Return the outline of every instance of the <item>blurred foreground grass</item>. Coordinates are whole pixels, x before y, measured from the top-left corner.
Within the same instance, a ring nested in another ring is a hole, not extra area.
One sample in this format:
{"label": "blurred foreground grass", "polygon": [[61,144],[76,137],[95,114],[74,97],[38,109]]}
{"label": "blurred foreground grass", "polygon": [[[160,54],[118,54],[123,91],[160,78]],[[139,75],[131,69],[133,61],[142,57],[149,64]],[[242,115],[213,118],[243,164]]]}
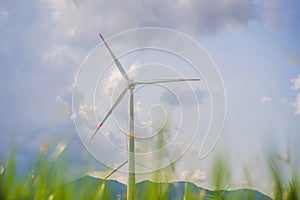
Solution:
{"label": "blurred foreground grass", "polygon": [[[17,165],[16,161],[17,151],[14,149],[8,159],[0,162],[0,199],[24,199],[45,200],[60,199],[64,200],[73,199],[126,199],[126,190],[123,189],[123,193],[119,194],[113,188],[120,188],[120,184],[115,181],[108,181],[98,180],[91,178],[87,178],[72,182],[66,182],[67,167],[62,159],[47,157],[45,151],[41,153],[30,173],[22,177],[16,175],[16,169]],[[216,191],[202,190],[195,194],[195,189],[193,184],[188,182],[180,182],[174,184],[183,184],[182,194],[182,199],[186,200],[193,199],[245,199],[245,197],[234,196],[227,194],[227,190],[230,186],[230,181],[231,175],[230,168],[223,157],[218,156],[212,166],[212,183],[215,187]],[[281,174],[277,159],[273,156],[268,156],[268,163],[269,169],[273,180],[274,186],[273,196],[274,200],[295,200],[300,199],[299,177],[295,170],[292,170],[291,177],[286,184]],[[167,184],[168,180],[163,180],[165,183],[158,183],[146,181],[138,187],[138,199],[172,199],[172,192],[177,189],[174,185]],[[160,182],[160,171],[155,173],[154,181]],[[249,192],[246,199],[255,199],[253,192]],[[174,172],[175,165],[172,165],[170,170]]]}

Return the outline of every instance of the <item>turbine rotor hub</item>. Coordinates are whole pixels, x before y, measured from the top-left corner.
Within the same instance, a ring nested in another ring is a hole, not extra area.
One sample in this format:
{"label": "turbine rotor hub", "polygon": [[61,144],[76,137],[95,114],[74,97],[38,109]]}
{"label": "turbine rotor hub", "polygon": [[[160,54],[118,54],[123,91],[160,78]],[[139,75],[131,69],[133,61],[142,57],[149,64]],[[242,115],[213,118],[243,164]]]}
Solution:
{"label": "turbine rotor hub", "polygon": [[131,80],[126,84],[128,85],[128,89],[132,90],[135,89],[135,84],[133,80]]}

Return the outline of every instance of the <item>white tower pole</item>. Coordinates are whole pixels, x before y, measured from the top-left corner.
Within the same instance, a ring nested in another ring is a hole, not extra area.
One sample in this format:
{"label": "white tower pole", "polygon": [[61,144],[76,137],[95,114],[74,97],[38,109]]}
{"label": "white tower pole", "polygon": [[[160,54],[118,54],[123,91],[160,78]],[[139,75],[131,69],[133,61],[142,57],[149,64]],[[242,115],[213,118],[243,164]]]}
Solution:
{"label": "white tower pole", "polygon": [[129,165],[129,173],[128,177],[127,194],[127,200],[135,200],[136,198],[136,192],[135,173],[135,155],[134,136],[134,99],[133,95],[134,85],[131,85],[129,89],[130,89],[130,119],[129,130],[130,128],[129,135],[129,147],[128,145],[129,153],[129,159],[128,157]]}

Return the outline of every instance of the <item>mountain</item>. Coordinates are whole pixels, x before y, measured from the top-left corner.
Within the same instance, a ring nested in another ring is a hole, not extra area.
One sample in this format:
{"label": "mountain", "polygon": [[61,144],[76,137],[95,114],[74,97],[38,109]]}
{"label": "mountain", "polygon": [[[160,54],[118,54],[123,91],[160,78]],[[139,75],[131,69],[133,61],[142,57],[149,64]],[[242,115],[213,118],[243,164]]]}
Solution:
{"label": "mountain", "polygon": [[[226,191],[222,190],[213,191],[199,187],[193,183],[182,181],[170,183],[158,183],[146,180],[136,184],[137,192],[137,200],[154,200],[163,199],[176,200],[189,199],[201,199],[205,200],[216,199],[241,200],[272,200],[271,198],[265,195],[258,191],[254,190],[247,189],[229,190]],[[66,186],[71,189],[73,194],[72,199],[95,199],[96,195],[97,199],[111,199],[126,200],[126,185],[114,180],[104,180],[88,176],[82,178],[66,184]]]}

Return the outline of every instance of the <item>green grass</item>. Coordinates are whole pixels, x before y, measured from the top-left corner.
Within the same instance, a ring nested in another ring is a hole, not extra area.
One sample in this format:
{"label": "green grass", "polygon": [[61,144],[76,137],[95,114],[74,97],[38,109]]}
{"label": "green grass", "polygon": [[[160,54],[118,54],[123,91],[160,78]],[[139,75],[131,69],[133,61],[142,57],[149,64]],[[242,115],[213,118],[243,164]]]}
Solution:
{"label": "green grass", "polygon": [[286,163],[291,169],[291,177],[287,180],[288,184],[284,183],[286,182],[281,172],[279,164],[280,164],[276,159],[274,155],[273,157],[269,157],[269,167],[271,174],[273,178],[274,187],[273,196],[274,200],[296,200],[300,199],[300,187],[299,180],[300,182],[299,176],[296,171],[290,163]]}
{"label": "green grass", "polygon": [[36,163],[34,168],[32,169],[30,173],[23,177],[17,176],[16,173],[16,165],[17,167],[16,158],[17,153],[15,149],[11,154],[7,161],[3,161],[5,162],[0,164],[2,164],[4,169],[0,176],[0,189],[1,193],[0,195],[1,199],[53,199],[54,195],[58,199],[70,199],[69,194],[73,191],[68,191],[63,185],[65,181],[64,176],[65,171],[64,168],[64,163],[60,160],[54,160],[52,161],[42,152]]}
{"label": "green grass", "polygon": [[[111,199],[111,191],[106,186],[106,182],[100,182],[97,188],[92,188],[91,182],[85,181],[79,186],[75,184],[67,184],[66,180],[67,170],[64,159],[58,158],[52,159],[48,157],[46,152],[42,152],[37,160],[33,169],[26,175],[22,177],[16,175],[17,162],[16,161],[17,151],[14,149],[8,159],[0,162],[0,199],[29,199],[44,200],[61,199],[65,200],[72,199]],[[215,186],[216,192],[212,194],[207,194],[203,191],[196,195],[192,191],[192,187],[189,183],[185,183],[183,200],[198,199],[227,199],[224,194],[231,181],[231,175],[230,166],[228,165],[224,156],[219,156],[214,160],[212,167],[212,180],[211,184]],[[299,176],[294,168],[288,164],[291,169],[291,176],[286,183],[280,171],[279,164],[280,161],[274,156],[270,156],[268,161],[269,165],[269,170],[274,183],[274,187],[273,196],[274,200],[295,200],[300,199],[299,188]],[[146,199],[169,199],[170,191],[170,185],[166,183],[168,180],[164,178],[162,171],[157,171],[154,176],[155,182],[165,182],[165,184],[148,184],[146,188],[141,189],[139,195]],[[176,169],[174,163],[169,170],[172,174]],[[253,199],[250,193],[247,199]],[[239,198],[230,198],[234,200]]]}

